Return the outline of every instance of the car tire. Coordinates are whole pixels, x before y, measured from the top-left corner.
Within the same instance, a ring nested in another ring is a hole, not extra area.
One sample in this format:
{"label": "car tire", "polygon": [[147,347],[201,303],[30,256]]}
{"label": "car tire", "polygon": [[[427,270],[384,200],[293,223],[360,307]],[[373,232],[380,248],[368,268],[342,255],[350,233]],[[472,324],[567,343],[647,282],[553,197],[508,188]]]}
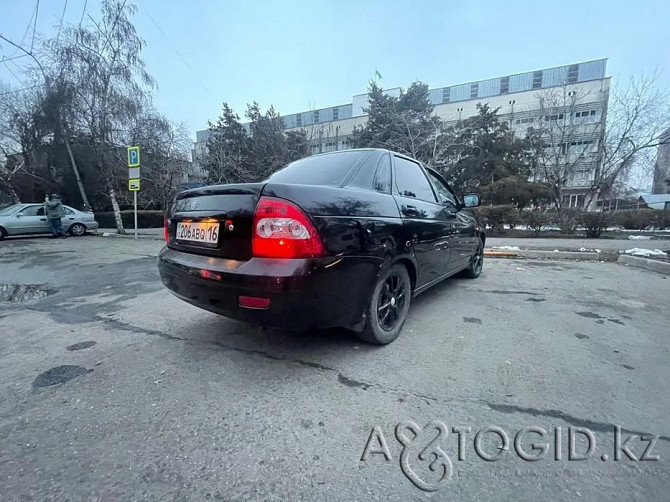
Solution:
{"label": "car tire", "polygon": [[7,233],[5,229],[2,227],[0,227],[0,240],[2,240],[6,238],[7,237]]}
{"label": "car tire", "polygon": [[379,277],[365,314],[365,324],[362,331],[357,334],[359,338],[369,343],[380,345],[385,345],[395,340],[399,335],[405,322],[410,305],[412,292],[410,278],[406,267],[400,264],[395,264]]}
{"label": "car tire", "polygon": [[462,271],[461,276],[473,279],[478,278],[481,274],[483,266],[484,255],[483,253],[484,249],[484,245],[481,238],[478,238],[478,244],[477,249],[473,255],[471,259],[470,263],[467,268]]}
{"label": "car tire", "polygon": [[68,232],[73,236],[81,236],[85,235],[86,231],[86,226],[80,223],[75,223],[69,228]]}

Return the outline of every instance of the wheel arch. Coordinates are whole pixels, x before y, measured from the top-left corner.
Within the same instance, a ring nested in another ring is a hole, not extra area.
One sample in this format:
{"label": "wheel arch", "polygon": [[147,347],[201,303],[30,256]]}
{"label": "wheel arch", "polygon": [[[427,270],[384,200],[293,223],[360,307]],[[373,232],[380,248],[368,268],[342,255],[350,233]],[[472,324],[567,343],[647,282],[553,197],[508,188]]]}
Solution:
{"label": "wheel arch", "polygon": [[410,277],[411,288],[413,292],[416,288],[416,284],[417,274],[416,265],[409,258],[403,257],[405,258],[399,258],[393,262],[399,264],[404,265],[407,270]]}

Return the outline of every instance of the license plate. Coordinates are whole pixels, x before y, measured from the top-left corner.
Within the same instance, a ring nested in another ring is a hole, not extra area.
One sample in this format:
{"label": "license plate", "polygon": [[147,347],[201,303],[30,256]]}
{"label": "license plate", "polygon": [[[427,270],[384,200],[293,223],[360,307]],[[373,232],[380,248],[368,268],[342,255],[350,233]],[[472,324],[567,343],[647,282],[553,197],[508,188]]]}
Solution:
{"label": "license plate", "polygon": [[218,242],[219,230],[219,222],[194,222],[188,223],[178,222],[177,226],[176,235],[177,240],[196,242],[208,244],[215,244]]}

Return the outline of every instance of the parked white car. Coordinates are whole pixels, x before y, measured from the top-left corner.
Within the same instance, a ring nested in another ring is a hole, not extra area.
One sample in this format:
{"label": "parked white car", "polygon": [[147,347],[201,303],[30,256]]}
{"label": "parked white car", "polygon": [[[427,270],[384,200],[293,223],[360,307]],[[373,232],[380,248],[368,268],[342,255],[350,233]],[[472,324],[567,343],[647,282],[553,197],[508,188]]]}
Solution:
{"label": "parked white car", "polygon": [[[18,204],[0,209],[0,241],[8,236],[51,233],[43,204],[34,203],[32,204]],[[93,211],[83,212],[67,206],[63,206],[66,214],[62,219],[62,228],[73,236],[82,236],[88,231],[98,229],[99,225],[95,219]]]}

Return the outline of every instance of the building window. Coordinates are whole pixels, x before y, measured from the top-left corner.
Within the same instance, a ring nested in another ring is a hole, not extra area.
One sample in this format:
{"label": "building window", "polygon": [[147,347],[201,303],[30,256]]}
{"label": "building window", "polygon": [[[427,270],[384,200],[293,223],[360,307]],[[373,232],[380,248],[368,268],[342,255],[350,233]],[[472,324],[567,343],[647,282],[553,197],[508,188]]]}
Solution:
{"label": "building window", "polygon": [[345,140],[341,141],[341,147],[342,149],[346,149],[350,147],[350,143],[349,140]]}
{"label": "building window", "polygon": [[575,123],[577,124],[582,123],[597,122],[596,110],[586,110],[588,111],[577,112],[574,114],[575,118]]}
{"label": "building window", "polygon": [[315,123],[319,123],[319,110],[317,110],[313,112],[313,122]]}
{"label": "building window", "polygon": [[297,114],[296,117],[296,123],[297,127],[301,127],[302,125],[302,118],[301,114]]}
{"label": "building window", "polygon": [[472,84],[471,85],[471,90],[470,94],[471,98],[477,98],[478,96],[479,85],[478,83],[474,83]]}
{"label": "building window", "polygon": [[542,87],[542,71],[535,71],[533,74],[533,89],[538,89]]}
{"label": "building window", "polygon": [[544,118],[544,119],[546,122],[551,121],[558,121],[563,120],[564,116],[564,114],[561,113],[559,114],[546,115]]}
{"label": "building window", "polygon": [[571,65],[568,70],[568,83],[576,83],[578,79],[578,70],[579,66],[577,65]]}
{"label": "building window", "polygon": [[509,92],[509,80],[510,80],[509,76],[507,76],[501,78],[501,82],[500,91],[501,94],[508,94]]}
{"label": "building window", "polygon": [[449,103],[450,99],[450,87],[445,87],[447,88],[443,88],[443,93],[442,102],[445,103]]}
{"label": "building window", "polygon": [[339,114],[339,108],[333,108],[333,120],[338,120]]}
{"label": "building window", "polygon": [[515,123],[518,124],[526,124],[535,122],[533,117],[529,117],[527,118],[516,119]]}
{"label": "building window", "polygon": [[319,153],[320,145],[321,144],[314,144],[312,145],[311,146],[311,150],[312,154]]}

